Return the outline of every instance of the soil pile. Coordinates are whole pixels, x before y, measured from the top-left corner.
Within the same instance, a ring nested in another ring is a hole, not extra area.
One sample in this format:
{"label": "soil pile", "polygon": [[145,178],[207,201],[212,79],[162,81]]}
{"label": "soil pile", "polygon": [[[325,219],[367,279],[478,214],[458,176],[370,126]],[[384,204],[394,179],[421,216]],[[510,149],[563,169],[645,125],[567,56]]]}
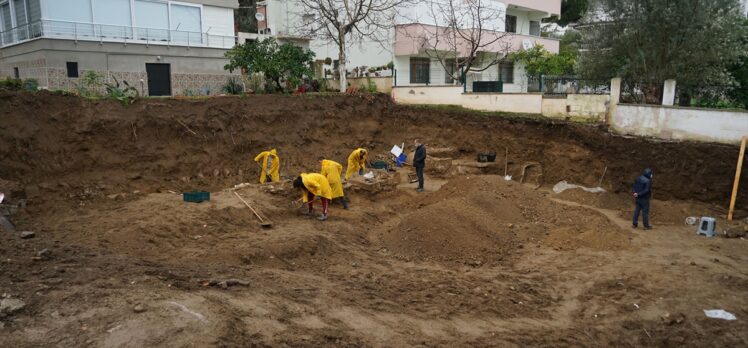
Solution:
{"label": "soil pile", "polygon": [[[437,192],[416,205],[405,208],[413,211],[402,216],[400,223],[385,234],[382,238],[385,245],[397,254],[422,260],[453,261],[474,264],[493,263],[510,259],[514,256],[523,254],[526,248],[542,244],[561,250],[572,250],[583,247],[598,250],[618,250],[630,247],[630,232],[620,229],[603,216],[584,208],[566,206],[550,201],[545,194],[532,189],[528,186],[506,181],[500,176],[455,177]],[[584,225],[578,224],[581,220],[587,221]]]}

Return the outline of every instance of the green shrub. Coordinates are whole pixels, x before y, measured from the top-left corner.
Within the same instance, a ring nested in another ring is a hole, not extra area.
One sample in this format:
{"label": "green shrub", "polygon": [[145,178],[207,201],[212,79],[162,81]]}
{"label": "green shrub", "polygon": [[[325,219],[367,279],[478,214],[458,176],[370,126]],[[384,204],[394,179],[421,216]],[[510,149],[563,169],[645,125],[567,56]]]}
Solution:
{"label": "green shrub", "polygon": [[83,76],[80,78],[80,82],[75,86],[81,96],[89,98],[94,97],[100,96],[100,91],[103,85],[104,76],[100,74],[95,71],[90,70],[84,72]]}
{"label": "green shrub", "polygon": [[318,80],[318,88],[319,92],[327,92],[329,91],[328,80],[323,78]]}
{"label": "green shrub", "polygon": [[128,81],[119,82],[113,75],[114,83],[105,83],[106,90],[106,94],[107,98],[117,100],[124,104],[128,104],[134,102],[135,99],[139,97],[139,93],[137,89],[129,85]]}
{"label": "green shrub", "polygon": [[239,79],[235,77],[231,77],[227,82],[227,84],[223,86],[222,91],[228,94],[235,95],[240,95],[244,93],[244,88],[243,84],[240,79]]}
{"label": "green shrub", "polygon": [[30,79],[25,79],[23,82],[23,89],[27,91],[37,91],[39,87],[39,84],[37,79],[29,78]]}
{"label": "green shrub", "polygon": [[18,79],[13,79],[9,77],[8,77],[4,80],[0,81],[0,89],[11,90],[19,90],[21,89],[23,84],[22,80]]}
{"label": "green shrub", "polygon": [[369,77],[367,77],[367,89],[369,93],[374,94],[378,92],[378,89],[376,83]]}

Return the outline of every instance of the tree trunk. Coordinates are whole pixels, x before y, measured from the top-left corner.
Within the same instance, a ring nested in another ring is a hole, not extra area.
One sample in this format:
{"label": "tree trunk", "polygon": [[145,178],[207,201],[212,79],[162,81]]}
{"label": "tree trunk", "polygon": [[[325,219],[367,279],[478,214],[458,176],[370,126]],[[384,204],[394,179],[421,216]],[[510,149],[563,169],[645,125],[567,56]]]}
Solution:
{"label": "tree trunk", "polygon": [[345,34],[339,36],[339,74],[340,92],[345,93],[347,89],[347,83],[346,64],[345,41]]}

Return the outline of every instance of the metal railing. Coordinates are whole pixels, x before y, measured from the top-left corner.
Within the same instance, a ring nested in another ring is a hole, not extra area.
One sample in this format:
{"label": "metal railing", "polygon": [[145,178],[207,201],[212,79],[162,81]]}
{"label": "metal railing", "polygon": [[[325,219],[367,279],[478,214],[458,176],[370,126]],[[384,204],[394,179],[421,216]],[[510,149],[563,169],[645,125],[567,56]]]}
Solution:
{"label": "metal railing", "polygon": [[557,96],[562,97],[571,94],[604,95],[610,93],[610,79],[587,79],[575,77],[563,76],[541,76],[539,77],[528,77],[528,92],[540,92],[547,96]]}
{"label": "metal railing", "polygon": [[88,41],[135,43],[157,44],[192,47],[231,48],[237,43],[236,36],[216,35],[205,33],[153,28],[142,28],[138,27],[49,20],[41,20],[0,32],[0,48],[39,38],[53,38]]}

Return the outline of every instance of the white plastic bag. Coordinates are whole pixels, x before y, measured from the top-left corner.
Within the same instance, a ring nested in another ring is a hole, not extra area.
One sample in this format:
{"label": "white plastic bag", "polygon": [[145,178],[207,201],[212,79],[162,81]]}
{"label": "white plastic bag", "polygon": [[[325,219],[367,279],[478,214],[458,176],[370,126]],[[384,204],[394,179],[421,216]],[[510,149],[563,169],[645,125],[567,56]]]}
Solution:
{"label": "white plastic bag", "polygon": [[374,177],[374,173],[371,171],[367,173],[362,176],[366,179],[373,179]]}
{"label": "white plastic bag", "polygon": [[590,188],[586,187],[572,184],[570,184],[566,181],[562,181],[558,183],[553,187],[554,193],[558,194],[563,192],[569,189],[579,188],[587,192],[594,193],[602,193],[606,191],[600,187]]}
{"label": "white plastic bag", "polygon": [[731,313],[721,309],[717,309],[713,310],[704,310],[705,315],[710,318],[727,320],[731,321],[733,320],[737,320],[737,319],[734,314]]}

